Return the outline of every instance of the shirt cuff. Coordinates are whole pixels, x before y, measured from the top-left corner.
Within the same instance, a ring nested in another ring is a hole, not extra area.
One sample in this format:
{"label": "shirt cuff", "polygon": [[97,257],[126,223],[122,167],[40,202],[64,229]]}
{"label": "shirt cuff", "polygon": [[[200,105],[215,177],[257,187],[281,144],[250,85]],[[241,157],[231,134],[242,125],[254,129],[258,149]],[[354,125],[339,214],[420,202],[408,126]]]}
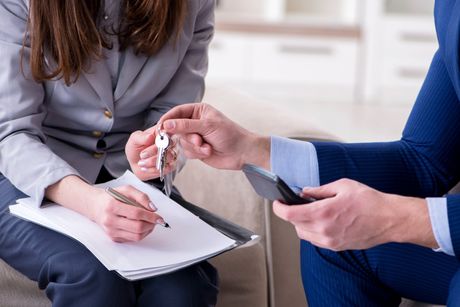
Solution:
{"label": "shirt cuff", "polygon": [[447,202],[446,198],[426,198],[433,232],[436,240],[440,248],[434,250],[438,252],[443,252],[451,256],[455,256],[451,237],[450,232],[447,209]]}
{"label": "shirt cuff", "polygon": [[294,140],[286,138],[271,136],[271,154],[270,158],[271,162],[271,170],[287,183],[295,192],[299,192],[305,187],[316,187],[320,185],[319,172],[319,165],[315,147],[309,142]]}

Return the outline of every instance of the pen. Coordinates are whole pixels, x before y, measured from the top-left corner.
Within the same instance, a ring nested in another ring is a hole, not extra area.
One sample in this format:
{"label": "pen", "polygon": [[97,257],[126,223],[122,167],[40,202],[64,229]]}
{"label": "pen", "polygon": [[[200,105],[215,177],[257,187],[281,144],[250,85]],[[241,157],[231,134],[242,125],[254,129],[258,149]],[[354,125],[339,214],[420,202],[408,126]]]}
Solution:
{"label": "pen", "polygon": [[[110,187],[108,187],[104,190],[115,199],[126,204],[141,208],[145,209],[144,208],[142,205],[131,199],[125,196],[114,189]],[[157,223],[160,225],[166,228],[171,228],[169,224],[165,222],[163,223]]]}

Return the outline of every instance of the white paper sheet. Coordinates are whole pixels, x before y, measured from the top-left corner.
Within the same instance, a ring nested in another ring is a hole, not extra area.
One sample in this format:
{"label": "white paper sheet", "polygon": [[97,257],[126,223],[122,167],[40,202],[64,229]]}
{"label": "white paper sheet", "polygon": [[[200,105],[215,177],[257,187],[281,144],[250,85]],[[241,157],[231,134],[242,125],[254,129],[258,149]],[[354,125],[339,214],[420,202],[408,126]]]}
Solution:
{"label": "white paper sheet", "polygon": [[173,271],[216,255],[235,246],[236,242],[225,236],[167,197],[159,190],[141,181],[131,172],[126,172],[123,176],[104,185],[114,187],[125,185],[131,185],[147,194],[158,209],[158,213],[170,224],[171,228],[156,226],[154,232],[141,241],[133,243],[115,243],[104,232],[101,227],[80,214],[59,205],[53,204],[40,208],[33,207],[29,199],[18,200],[18,204],[10,206],[10,213],[70,236],[84,244],[109,270],[115,270],[128,279],[137,279]]}

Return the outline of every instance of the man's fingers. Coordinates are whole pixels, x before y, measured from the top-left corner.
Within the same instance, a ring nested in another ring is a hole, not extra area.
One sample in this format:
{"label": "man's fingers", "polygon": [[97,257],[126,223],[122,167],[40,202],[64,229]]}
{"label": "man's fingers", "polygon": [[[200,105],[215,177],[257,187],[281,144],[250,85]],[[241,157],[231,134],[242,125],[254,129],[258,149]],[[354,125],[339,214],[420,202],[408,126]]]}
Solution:
{"label": "man's fingers", "polygon": [[198,146],[185,140],[186,139],[181,139],[180,142],[184,152],[187,158],[192,159],[203,159],[208,158],[211,154],[211,148],[209,144],[203,144],[200,146]]}
{"label": "man's fingers", "polygon": [[321,198],[330,198],[335,196],[342,192],[353,190],[357,190],[360,187],[364,187],[361,183],[350,179],[344,178],[334,182],[326,184],[322,186],[315,188],[304,188],[302,192],[305,195],[320,199]]}
{"label": "man's fingers", "polygon": [[314,206],[312,204],[300,205],[294,205],[290,206],[282,203],[276,200],[273,204],[273,210],[275,214],[279,217],[284,220],[292,223],[299,222],[304,222],[313,221],[314,219],[310,214],[312,210],[310,209]]}
{"label": "man's fingers", "polygon": [[319,187],[311,188],[304,188],[302,191],[301,196],[305,197],[307,196],[312,197],[317,199],[321,199],[330,198],[336,196],[339,192],[337,183],[331,183]]}
{"label": "man's fingers", "polygon": [[171,119],[173,120],[168,120],[163,123],[163,126],[166,131],[171,134],[199,134],[203,135],[207,132],[207,128],[204,124],[204,120],[194,119]]}
{"label": "man's fingers", "polygon": [[201,146],[203,143],[204,142],[202,138],[199,134],[197,134],[191,133],[193,134],[188,134],[183,136],[184,139],[188,142],[196,146]]}
{"label": "man's fingers", "polygon": [[164,122],[171,119],[189,119],[193,118],[197,119],[201,115],[201,111],[204,105],[201,103],[191,103],[189,104],[185,104],[174,107],[161,117],[158,123],[164,127]]}

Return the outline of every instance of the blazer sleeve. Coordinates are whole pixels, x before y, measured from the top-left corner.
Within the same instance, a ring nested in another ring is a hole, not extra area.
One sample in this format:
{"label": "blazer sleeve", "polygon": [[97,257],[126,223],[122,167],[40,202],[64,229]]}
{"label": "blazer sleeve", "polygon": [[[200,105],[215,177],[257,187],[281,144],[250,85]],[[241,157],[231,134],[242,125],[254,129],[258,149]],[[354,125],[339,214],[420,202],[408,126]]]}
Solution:
{"label": "blazer sleeve", "polygon": [[[314,142],[318,156],[321,185],[342,178],[349,178],[354,179],[386,192],[419,197],[442,196],[460,180],[460,103],[449,75],[442,54],[438,51],[435,55],[426,78],[404,130],[401,140],[393,142],[381,143],[353,144],[325,143]],[[456,255],[460,258],[460,195],[448,196],[448,208],[449,226]]]}
{"label": "blazer sleeve", "polygon": [[45,98],[45,91],[43,85],[34,81],[30,75],[29,64],[30,49],[27,40],[23,56],[23,60],[21,64],[21,52],[28,15],[28,8],[24,1],[12,0],[1,0],[0,5],[0,57],[2,65],[0,72],[0,172],[7,178],[20,190],[33,198],[35,204],[40,205],[44,196],[45,189],[68,175],[79,173],[55,154],[45,145],[46,137],[41,129],[42,123],[46,115]]}
{"label": "blazer sleeve", "polygon": [[[161,116],[172,108],[183,103],[198,102],[202,100],[205,88],[205,78],[208,68],[208,47],[212,39],[214,32],[214,16],[215,0],[196,1],[199,5],[198,12],[192,26],[194,28],[193,35],[191,42],[179,67],[172,79],[159,96],[153,101],[145,124],[145,128],[149,128],[157,123]],[[192,5],[190,0],[188,5]]]}

